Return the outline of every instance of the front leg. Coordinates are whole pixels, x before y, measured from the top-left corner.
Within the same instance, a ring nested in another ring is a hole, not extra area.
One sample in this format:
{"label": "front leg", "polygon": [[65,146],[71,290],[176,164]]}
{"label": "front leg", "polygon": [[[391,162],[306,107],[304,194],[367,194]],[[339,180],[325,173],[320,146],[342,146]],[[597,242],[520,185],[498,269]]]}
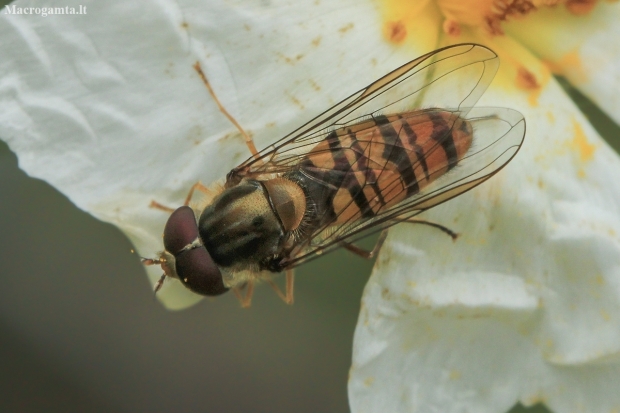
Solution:
{"label": "front leg", "polygon": [[[249,308],[251,305],[252,298],[254,290],[254,281],[250,279],[247,283],[239,287],[236,287],[232,289],[235,295],[240,303],[242,308]],[[244,288],[245,290],[246,288],[245,295],[243,293]]]}
{"label": "front leg", "polygon": [[285,293],[283,293],[274,281],[270,277],[266,280],[268,284],[272,287],[278,296],[287,304],[291,305],[294,301],[294,271],[291,267],[291,269],[286,269],[285,280]]}
{"label": "front leg", "polygon": [[[191,187],[187,195],[183,205],[188,206],[192,198],[195,191],[198,190],[206,194],[206,195],[213,196],[213,191],[208,188],[198,181]],[[162,210],[171,213],[175,211],[175,209],[164,205],[154,200],[152,200],[149,207]]]}

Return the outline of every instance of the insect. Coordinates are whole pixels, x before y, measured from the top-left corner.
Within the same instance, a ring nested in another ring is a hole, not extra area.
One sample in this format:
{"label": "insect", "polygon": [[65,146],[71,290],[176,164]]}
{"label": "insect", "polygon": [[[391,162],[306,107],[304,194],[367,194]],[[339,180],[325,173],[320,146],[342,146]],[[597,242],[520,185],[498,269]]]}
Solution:
{"label": "insect", "polygon": [[[232,288],[244,307],[250,306],[254,285],[259,280],[268,282],[287,303],[293,302],[293,267],[339,247],[344,247],[367,258],[373,256],[385,238],[386,228],[403,221],[432,225],[455,237],[455,233],[440,225],[412,218],[425,210],[449,200],[481,184],[503,168],[518,152],[525,136],[525,120],[519,112],[503,108],[472,108],[498,71],[499,58],[492,50],[478,44],[460,44],[436,50],[407,63],[350,96],[262,151],[257,151],[251,139],[219,103],[199,65],[194,66],[221,110],[245,136],[252,157],[229,172],[222,189],[212,190],[197,183],[190,192],[184,205],[172,212],[165,226],[163,237],[165,250],[155,259],[142,259],[146,265],[160,264],[164,272],[156,287],[156,292],[167,277],[176,278],[195,293],[211,296],[221,295]],[[382,229],[382,233],[373,251],[366,251],[355,245],[355,241]],[[187,206],[195,189],[205,192],[208,202],[194,209]],[[272,281],[271,274],[284,271],[286,275],[286,288],[284,294]]]}

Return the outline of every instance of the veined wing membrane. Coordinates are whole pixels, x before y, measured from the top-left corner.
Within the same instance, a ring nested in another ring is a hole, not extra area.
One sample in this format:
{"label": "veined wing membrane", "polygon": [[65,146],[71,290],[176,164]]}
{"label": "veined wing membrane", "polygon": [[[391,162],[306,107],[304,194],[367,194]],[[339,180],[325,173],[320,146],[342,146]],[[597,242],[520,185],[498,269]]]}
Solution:
{"label": "veined wing membrane", "polygon": [[402,66],[350,96],[259,153],[259,159],[251,158],[232,171],[231,176],[238,180],[244,177],[257,177],[263,174],[277,173],[297,157],[301,157],[327,136],[333,129],[362,122],[370,116],[382,113],[396,113],[422,107],[447,107],[461,110],[461,115],[465,115],[467,109],[473,106],[493,79],[499,65],[498,56],[491,50],[478,44],[460,44],[439,49],[422,56]]}

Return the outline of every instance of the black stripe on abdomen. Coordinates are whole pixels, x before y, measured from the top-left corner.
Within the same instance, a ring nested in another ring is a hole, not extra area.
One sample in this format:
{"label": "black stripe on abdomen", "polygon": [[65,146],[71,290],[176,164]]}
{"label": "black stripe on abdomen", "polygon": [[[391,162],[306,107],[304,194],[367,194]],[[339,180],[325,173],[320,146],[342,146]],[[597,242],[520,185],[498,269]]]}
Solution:
{"label": "black stripe on abdomen", "polygon": [[458,162],[458,156],[452,134],[452,125],[448,124],[444,117],[439,114],[429,112],[428,114],[433,124],[433,131],[431,135],[432,139],[440,144],[445,153],[448,164],[448,170],[454,168]]}
{"label": "black stripe on abdomen", "polygon": [[[350,164],[344,152],[346,150],[351,150],[355,155],[355,163],[365,159],[363,152],[353,149],[343,149],[336,133],[332,132],[337,138],[328,141],[335,164],[335,169],[343,174],[339,187],[347,190],[353,201],[359,209],[362,217],[369,218],[375,216],[374,212],[370,206],[361,186],[355,175],[356,169],[354,165]],[[349,130],[348,134],[352,142],[357,142],[356,135]]]}
{"label": "black stripe on abdomen", "polygon": [[[363,148],[353,132],[349,130],[348,132],[352,139],[351,147],[357,155],[357,167],[357,171],[363,173],[365,181],[363,185],[368,185],[373,190],[376,199],[380,205],[385,205],[385,201],[378,184],[376,175],[374,171],[369,165],[368,158],[365,154],[366,152],[371,153],[371,148],[368,148],[368,152],[365,148]],[[366,197],[365,193],[362,193],[370,210],[368,213],[364,209],[360,208],[364,217],[371,217],[375,215],[374,210],[370,207],[369,202]],[[367,144],[372,146],[372,140]]]}
{"label": "black stripe on abdomen", "polygon": [[422,167],[426,180],[430,180],[428,167],[426,161],[425,154],[421,146],[417,144],[417,135],[415,132],[402,116],[398,117],[403,120],[401,122],[404,131],[408,138],[408,144],[413,148],[415,152],[417,157],[417,161]]}
{"label": "black stripe on abdomen", "polygon": [[401,140],[400,135],[394,128],[392,124],[386,116],[381,115],[373,117],[385,142],[383,156],[385,160],[395,165],[405,184],[408,196],[412,195],[419,192],[419,185],[410,159],[406,149]]}

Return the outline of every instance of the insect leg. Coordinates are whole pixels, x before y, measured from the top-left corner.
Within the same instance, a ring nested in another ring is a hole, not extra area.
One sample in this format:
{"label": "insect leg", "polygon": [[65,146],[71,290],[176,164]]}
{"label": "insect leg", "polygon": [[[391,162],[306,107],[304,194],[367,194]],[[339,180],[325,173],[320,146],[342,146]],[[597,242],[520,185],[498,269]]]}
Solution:
{"label": "insect leg", "polygon": [[214,100],[217,105],[219,109],[226,117],[239,131],[244,138],[249,150],[256,159],[260,159],[259,158],[258,152],[254,143],[252,139],[235,119],[232,115],[230,115],[223,105],[220,102],[201,68],[199,61],[194,64],[194,68],[198,73],[207,88],[209,93]]}
{"label": "insect leg", "polygon": [[377,254],[385,240],[387,236],[388,232],[387,230],[383,230],[380,235],[375,245],[371,251],[368,251],[354,244],[350,243],[343,243],[342,246],[349,251],[355,254],[367,259],[371,259]]}
{"label": "insect leg", "polygon": [[[250,308],[254,289],[254,282],[251,280],[245,284],[241,287],[232,288],[235,295],[240,302],[242,308]],[[246,287],[247,285],[247,289],[243,297],[242,292]]]}
{"label": "insect leg", "polygon": [[456,240],[459,234],[453,231],[446,227],[439,224],[424,220],[417,219],[411,218],[410,218],[397,222],[404,222],[418,224],[422,224],[430,226],[438,229],[442,231],[451,237],[453,241]]}
{"label": "insect leg", "polygon": [[190,189],[186,197],[185,201],[183,205],[188,206],[195,190],[199,190],[203,192],[208,195],[212,195],[212,191],[201,183],[202,182],[196,182]]}
{"label": "insect leg", "polygon": [[159,203],[156,201],[152,200],[149,206],[149,207],[162,210],[170,213],[174,212],[176,210],[173,208],[171,208]]}
{"label": "insect leg", "polygon": [[294,300],[294,269],[291,268],[286,270],[286,301],[284,301],[288,304],[293,304]]}
{"label": "insect leg", "polygon": [[[388,231],[385,228],[381,233],[375,245],[371,251],[368,251],[352,243],[342,243],[342,246],[349,251],[366,259],[371,259],[378,253],[387,236]],[[457,240],[458,234],[446,227],[439,224],[428,221],[411,218],[400,220],[394,223],[403,223],[424,224],[438,229],[449,235],[453,240]]]}
{"label": "insect leg", "polygon": [[287,269],[285,277],[286,277],[286,285],[285,289],[286,293],[283,293],[277,285],[272,279],[269,278],[265,281],[269,284],[279,297],[281,299],[287,304],[291,305],[294,301],[294,297],[293,293],[294,289],[294,269]]}
{"label": "insect leg", "polygon": [[[200,190],[208,195],[212,195],[212,191],[200,182],[196,182],[190,189],[186,197],[185,201],[183,205],[185,206],[189,205],[192,197],[195,190]],[[149,207],[162,210],[171,213],[175,211],[175,209],[164,205],[154,200],[152,200]]]}

